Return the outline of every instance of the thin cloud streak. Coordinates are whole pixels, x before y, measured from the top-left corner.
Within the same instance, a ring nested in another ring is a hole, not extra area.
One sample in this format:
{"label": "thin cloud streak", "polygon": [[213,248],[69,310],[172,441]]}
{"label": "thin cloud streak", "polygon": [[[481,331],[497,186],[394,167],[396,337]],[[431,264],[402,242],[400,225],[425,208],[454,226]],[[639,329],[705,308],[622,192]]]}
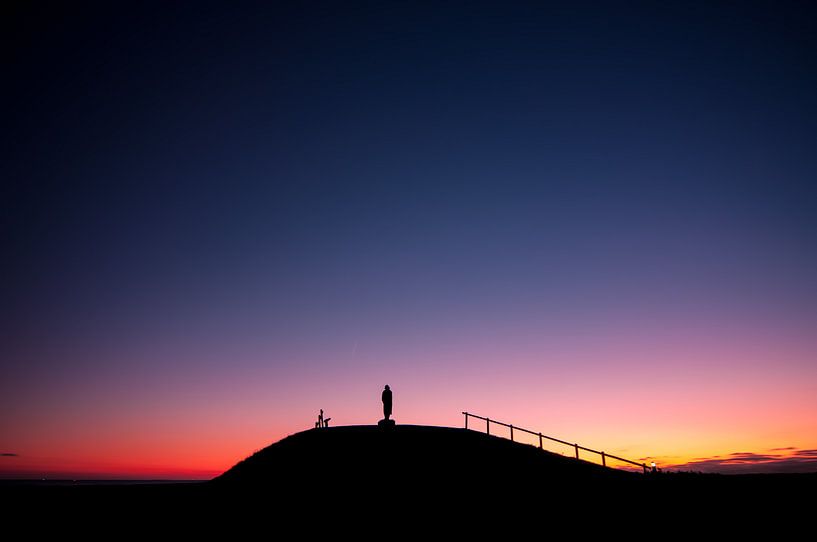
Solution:
{"label": "thin cloud streak", "polygon": [[[671,470],[681,470],[711,473],[736,474],[785,473],[800,473],[817,472],[817,449],[799,450],[793,447],[769,449],[769,453],[737,452],[722,456],[716,456],[705,458],[699,458],[688,463],[671,466]],[[770,453],[775,451],[788,452],[788,454],[782,454]]]}

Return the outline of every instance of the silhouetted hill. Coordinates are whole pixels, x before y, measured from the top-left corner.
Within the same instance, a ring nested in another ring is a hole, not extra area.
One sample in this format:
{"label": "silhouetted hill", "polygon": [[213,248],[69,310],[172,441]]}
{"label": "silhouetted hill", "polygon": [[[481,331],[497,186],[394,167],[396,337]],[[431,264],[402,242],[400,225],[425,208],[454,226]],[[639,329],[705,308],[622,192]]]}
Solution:
{"label": "silhouetted hill", "polygon": [[517,479],[530,483],[575,483],[629,478],[637,475],[542,451],[532,446],[466,429],[403,425],[388,429],[371,426],[354,426],[307,430],[288,437],[256,453],[233,467],[214,481],[217,486],[270,486],[296,488],[308,483],[310,487],[328,490],[348,484],[365,485],[397,483],[406,488],[433,487],[437,490],[455,489],[463,485],[478,486],[515,485]]}
{"label": "silhouetted hill", "polygon": [[294,434],[246,458],[207,485],[218,494],[269,500],[283,496],[283,506],[301,510],[316,503],[330,503],[334,511],[399,509],[418,512],[489,509],[511,513],[571,510],[588,506],[600,513],[611,514],[665,510],[667,506],[694,507],[702,511],[738,501],[755,507],[764,502],[766,511],[781,504],[796,505],[795,493],[811,488],[817,477],[808,475],[782,476],[769,475],[735,476],[682,474],[644,474],[618,470],[543,451],[535,447],[465,429],[399,425],[387,431],[376,426],[357,426],[310,430]]}
{"label": "silhouetted hill", "polygon": [[577,498],[601,488],[606,492],[619,491],[642,480],[642,475],[611,469],[540,450],[532,446],[464,429],[403,425],[384,430],[376,426],[356,426],[309,430],[288,437],[256,453],[236,465],[209,484],[220,493],[235,495],[238,500],[250,495],[286,495],[284,506],[309,506],[313,502],[333,503],[333,509],[403,510],[450,511],[454,508],[492,507],[515,508]]}
{"label": "silhouetted hill", "polygon": [[217,524],[252,530],[295,524],[315,532],[359,534],[361,528],[371,531],[383,524],[400,530],[413,529],[424,536],[432,524],[478,532],[508,523],[533,534],[543,524],[566,525],[578,533],[676,532],[680,529],[700,534],[700,520],[715,521],[730,531],[755,525],[747,517],[772,519],[777,530],[782,524],[774,518],[785,518],[787,526],[809,517],[801,511],[811,506],[808,497],[817,483],[817,475],[746,475],[642,474],[613,470],[471,430],[403,425],[386,431],[375,426],[340,427],[306,431],[287,437],[257,452],[210,482],[183,484],[74,486],[0,483],[0,497],[10,517],[24,517],[34,511],[55,525],[69,525],[84,517],[120,525],[173,525],[182,529],[202,529]]}

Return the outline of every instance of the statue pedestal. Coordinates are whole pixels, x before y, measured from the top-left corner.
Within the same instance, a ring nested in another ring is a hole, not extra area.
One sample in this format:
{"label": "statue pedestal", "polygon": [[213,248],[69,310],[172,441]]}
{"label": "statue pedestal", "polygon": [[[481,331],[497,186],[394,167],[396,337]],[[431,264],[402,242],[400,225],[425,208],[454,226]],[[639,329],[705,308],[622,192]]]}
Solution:
{"label": "statue pedestal", "polygon": [[391,428],[395,427],[395,420],[391,419],[383,419],[378,422],[378,427],[383,428]]}

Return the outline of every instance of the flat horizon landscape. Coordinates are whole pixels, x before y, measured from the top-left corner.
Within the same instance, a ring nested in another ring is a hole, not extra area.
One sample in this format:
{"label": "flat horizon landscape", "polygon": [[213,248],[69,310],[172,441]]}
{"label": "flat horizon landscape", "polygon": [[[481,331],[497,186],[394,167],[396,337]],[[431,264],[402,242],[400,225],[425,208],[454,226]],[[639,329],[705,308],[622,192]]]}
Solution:
{"label": "flat horizon landscape", "polygon": [[[373,423],[372,425],[346,425],[309,429],[288,436],[246,457],[228,469],[211,478],[165,479],[133,478],[104,478],[100,479],[67,477],[18,477],[0,478],[0,484],[7,487],[30,486],[72,486],[161,485],[187,483],[205,483],[228,479],[235,471],[246,467],[245,463],[251,460],[257,460],[260,455],[294,440],[301,439],[305,436],[356,432],[362,434],[360,443],[347,442],[348,452],[361,457],[353,458],[355,462],[363,462],[365,456],[366,432],[385,432]],[[666,479],[678,478],[712,480],[723,478],[761,479],[814,478],[817,474],[817,470],[798,472],[762,472],[738,473],[708,472],[668,468],[656,465],[655,471],[648,463],[642,463],[644,469],[611,459],[608,454],[606,468],[600,468],[599,473],[606,471]],[[581,448],[582,459],[555,453],[546,447],[537,449],[535,443],[512,441],[505,437],[483,433],[478,430],[455,427],[443,427],[408,425],[397,425],[390,430],[400,432],[411,430],[447,432],[468,432],[499,441],[507,441],[521,450],[536,449],[540,454],[563,460],[563,466],[575,464],[590,469],[602,467],[599,457]],[[277,458],[281,468],[290,468],[292,457]],[[501,461],[508,458],[492,458],[491,468],[503,468]],[[438,444],[429,449],[443,449],[448,456],[452,453],[451,447]],[[455,453],[465,458],[472,451],[460,448]],[[299,461],[304,462],[303,455],[308,452],[304,449],[298,449]],[[316,452],[323,453],[323,447],[313,443]],[[349,469],[350,458],[346,458],[342,468]],[[437,457],[432,450],[426,460],[433,460]],[[411,458],[411,454],[400,454],[401,459]],[[253,484],[251,476],[242,483]],[[337,450],[329,450],[328,454],[337,454]],[[257,483],[266,483],[261,478]],[[516,427],[518,436],[521,428]],[[544,436],[545,442],[551,437]]]}
{"label": "flat horizon landscape", "polygon": [[[775,526],[784,516],[788,521],[777,529],[792,529],[808,520],[806,500],[801,499],[817,484],[817,473],[730,475],[661,472],[651,473],[625,472],[547,452],[536,447],[462,428],[395,425],[389,429],[373,425],[311,429],[291,435],[248,457],[214,480],[191,482],[42,482],[0,481],[0,496],[10,512],[35,510],[52,517],[71,517],[92,510],[110,522],[137,522],[139,529],[152,525],[199,530],[202,524],[187,524],[184,517],[213,517],[212,526],[242,522],[242,528],[256,529],[272,521],[317,521],[315,529],[338,532],[366,532],[389,525],[389,518],[416,518],[411,530],[434,524],[437,529],[474,530],[474,525],[462,519],[479,510],[490,510],[492,515],[513,518],[540,516],[546,521],[556,516],[573,517],[588,509],[603,522],[585,527],[586,532],[625,533],[664,526],[673,510],[689,507],[707,520],[708,529],[728,529],[734,533],[748,531],[748,524],[739,524],[725,511],[717,518],[710,515],[728,502],[727,510],[763,509],[754,528]],[[366,523],[349,522],[363,510],[374,516]],[[679,532],[695,532],[696,522],[677,524]],[[614,520],[637,516],[639,528]],[[321,509],[320,520],[314,518],[314,508]]]}

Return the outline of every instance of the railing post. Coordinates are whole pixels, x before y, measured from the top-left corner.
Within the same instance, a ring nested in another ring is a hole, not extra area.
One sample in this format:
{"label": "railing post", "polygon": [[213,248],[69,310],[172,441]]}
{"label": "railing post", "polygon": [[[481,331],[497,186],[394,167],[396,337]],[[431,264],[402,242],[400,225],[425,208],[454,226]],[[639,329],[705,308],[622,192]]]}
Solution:
{"label": "railing post", "polygon": [[465,428],[467,431],[468,427],[468,413],[466,412],[464,413],[465,419]]}
{"label": "railing post", "polygon": [[605,452],[602,451],[601,454],[602,461],[602,465],[606,467],[606,459]]}
{"label": "railing post", "polygon": [[489,435],[490,435],[490,419],[488,418],[486,418],[486,434]]}
{"label": "railing post", "polygon": [[539,434],[539,448],[542,449],[543,449],[543,438],[541,432]]}
{"label": "railing post", "polygon": [[646,463],[642,464],[644,472],[644,474],[647,474],[648,472],[646,464],[644,464]]}
{"label": "railing post", "polygon": [[513,425],[511,423],[510,428],[510,438],[513,443],[514,440],[513,429]]}
{"label": "railing post", "polygon": [[575,454],[577,461],[579,458],[579,448],[578,444],[574,444],[575,450]]}

